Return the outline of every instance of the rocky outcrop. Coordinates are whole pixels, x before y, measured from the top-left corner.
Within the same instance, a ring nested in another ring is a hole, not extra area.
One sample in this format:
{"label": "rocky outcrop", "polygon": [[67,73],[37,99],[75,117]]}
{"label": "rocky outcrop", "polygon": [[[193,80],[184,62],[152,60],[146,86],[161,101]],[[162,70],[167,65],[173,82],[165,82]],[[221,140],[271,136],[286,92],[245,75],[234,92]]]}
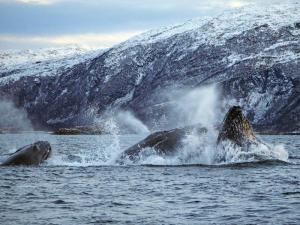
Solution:
{"label": "rocky outcrop", "polygon": [[129,148],[122,153],[118,162],[121,163],[127,160],[134,162],[139,161],[141,152],[145,149],[150,148],[156,152],[156,154],[166,156],[174,155],[179,148],[182,147],[182,141],[186,136],[188,134],[195,131],[198,135],[202,135],[206,133],[207,129],[200,126],[201,125],[196,125],[182,128],[179,128],[167,131],[162,131],[156,132],[150,135],[143,140]]}
{"label": "rocky outcrop", "polygon": [[106,132],[104,128],[100,127],[92,126],[76,126],[78,127],[70,128],[60,128],[54,131],[53,134],[56,135],[97,135],[108,134],[108,132]]}
{"label": "rocky outcrop", "polygon": [[27,166],[32,165],[38,165],[49,158],[52,150],[49,142],[44,141],[40,141],[35,143],[21,148],[11,155],[8,159],[3,162],[0,166],[14,166],[25,165]]}
{"label": "rocky outcrop", "polygon": [[[96,57],[71,67],[41,75],[26,72],[26,76],[15,76],[19,71],[6,69],[0,72],[0,96],[10,99],[19,107],[24,107],[35,127],[48,127],[52,128],[71,127],[91,124],[95,114],[101,114],[107,110],[124,109],[129,109],[151,128],[156,126],[162,121],[171,121],[168,111],[172,104],[162,93],[181,88],[195,88],[210,84],[217,84],[223,98],[235,100],[236,104],[241,105],[254,128],[259,131],[270,130],[274,132],[292,132],[300,130],[300,39],[299,20],[300,8],[298,4],[288,3],[259,8],[248,7],[227,12],[215,18],[204,20],[194,20],[177,26],[164,28],[146,33],[136,37],[103,52]],[[38,67],[42,63],[33,65]]]}

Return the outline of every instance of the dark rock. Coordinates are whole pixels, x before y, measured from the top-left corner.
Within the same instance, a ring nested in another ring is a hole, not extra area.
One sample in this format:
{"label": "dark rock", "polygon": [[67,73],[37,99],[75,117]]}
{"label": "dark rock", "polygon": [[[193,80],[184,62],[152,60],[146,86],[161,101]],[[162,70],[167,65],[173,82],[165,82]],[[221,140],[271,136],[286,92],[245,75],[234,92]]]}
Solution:
{"label": "dark rock", "polygon": [[107,133],[104,128],[93,126],[76,126],[78,127],[70,128],[60,128],[53,132],[54,135],[96,135],[107,134]]}
{"label": "dark rock", "polygon": [[53,132],[54,135],[80,135],[82,133],[79,129],[73,128],[60,128]]}
{"label": "dark rock", "polygon": [[49,142],[44,141],[40,141],[35,143],[21,148],[14,153],[6,160],[1,164],[1,166],[5,166],[32,165],[38,165],[49,158],[51,154],[51,147]]}
{"label": "dark rock", "polygon": [[207,129],[197,125],[194,126],[192,126],[181,128],[179,128],[167,131],[162,131],[156,132],[150,135],[143,140],[124,151],[118,161],[120,163],[125,160],[128,159],[131,161],[135,162],[139,160],[141,151],[146,148],[151,148],[159,155],[173,155],[182,145],[182,141],[188,133],[193,132],[197,132],[200,136],[207,132]]}

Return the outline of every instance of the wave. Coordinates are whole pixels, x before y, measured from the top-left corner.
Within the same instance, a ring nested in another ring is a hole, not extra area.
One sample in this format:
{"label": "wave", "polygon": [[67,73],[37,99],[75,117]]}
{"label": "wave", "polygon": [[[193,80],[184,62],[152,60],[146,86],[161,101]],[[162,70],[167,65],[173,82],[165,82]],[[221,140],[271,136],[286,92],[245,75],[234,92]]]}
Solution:
{"label": "wave", "polygon": [[300,159],[300,156],[295,156],[291,155],[290,157],[289,155],[289,159]]}
{"label": "wave", "polygon": [[[157,154],[153,149],[149,148],[144,149],[140,154],[140,160],[136,162],[127,161],[123,164],[126,166],[154,166],[161,167],[165,166],[178,167],[191,167],[195,166],[200,167],[224,168],[225,167],[235,168],[258,166],[269,166],[291,164],[287,153],[283,146],[270,146],[270,148],[266,148],[265,146],[257,146],[256,148],[252,148],[247,152],[242,152],[237,146],[228,145],[220,150],[215,144],[208,145],[204,140],[193,147],[189,145],[177,150],[175,154],[170,156],[162,156]],[[79,167],[102,166],[120,166],[117,160],[121,152],[118,145],[113,145],[99,151],[88,151],[84,150],[84,152],[75,154],[57,154],[52,156],[45,164],[47,166],[70,166]],[[223,160],[216,161],[215,159],[220,157],[220,153],[223,157]]]}
{"label": "wave", "polygon": [[294,191],[296,192],[284,192],[281,194],[286,195],[300,195],[300,192],[298,191]]}
{"label": "wave", "polygon": [[294,163],[286,161],[278,160],[273,160],[252,161],[244,162],[231,163],[211,164],[144,164],[140,163],[136,164],[126,164],[122,165],[118,164],[93,163],[88,163],[64,162],[58,162],[54,164],[52,163],[44,163],[43,166],[48,167],[66,167],[64,166],[73,167],[126,167],[159,167],[179,167],[177,168],[186,167],[190,167],[211,168],[230,168],[234,169],[247,168],[255,168],[259,167],[276,166],[281,166],[294,165]]}
{"label": "wave", "polygon": [[254,161],[244,162],[232,163],[212,164],[187,164],[169,165],[149,164],[142,164],[142,166],[151,167],[196,167],[215,168],[241,168],[245,167],[246,168],[264,166],[270,166],[285,165],[289,165],[293,163],[291,163],[286,161],[278,160],[264,160],[260,161]]}

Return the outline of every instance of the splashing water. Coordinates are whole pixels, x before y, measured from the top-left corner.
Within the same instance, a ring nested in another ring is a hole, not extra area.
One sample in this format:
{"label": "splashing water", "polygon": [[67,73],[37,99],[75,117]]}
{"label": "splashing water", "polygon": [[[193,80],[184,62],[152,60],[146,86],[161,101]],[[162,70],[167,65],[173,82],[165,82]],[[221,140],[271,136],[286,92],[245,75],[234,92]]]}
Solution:
{"label": "splashing water", "polygon": [[121,153],[120,140],[118,136],[119,130],[119,126],[118,128],[117,124],[114,119],[110,119],[105,123],[105,127],[108,128],[108,129],[112,135],[112,141],[110,145],[108,147],[109,153],[108,151],[105,157],[106,159],[106,164],[113,164],[118,155]]}
{"label": "splashing water", "polygon": [[112,117],[105,122],[101,121],[102,126],[111,134],[103,135],[91,135],[57,136],[52,136],[52,139],[56,139],[51,141],[54,145],[54,152],[51,157],[46,163],[51,166],[53,165],[74,166],[97,166],[110,165],[114,164],[116,157],[120,154],[121,150],[120,144],[119,129],[116,123]]}
{"label": "splashing water", "polygon": [[129,132],[138,134],[141,133],[150,133],[150,132],[147,126],[140,120],[136,117],[135,117],[133,113],[129,111],[119,111],[116,116],[116,122],[120,128],[120,126],[122,127]]}
{"label": "splashing water", "polygon": [[192,164],[204,164],[208,165],[219,164],[248,162],[266,160],[275,160],[288,161],[288,154],[283,146],[273,146],[262,143],[256,146],[252,146],[246,151],[235,145],[229,141],[223,143],[219,145],[215,144],[217,143],[218,130],[214,127],[223,119],[225,113],[221,110],[227,102],[220,102],[219,93],[215,85],[195,89],[179,91],[180,95],[176,94],[169,96],[169,100],[175,103],[170,111],[172,111],[173,120],[182,125],[200,124],[207,128],[208,131],[206,135],[200,135],[195,131],[185,135],[185,137],[182,141],[182,147],[176,150],[174,156],[161,156],[157,155],[154,149],[148,148],[141,151],[140,156],[139,164],[173,165]]}
{"label": "splashing water", "polygon": [[288,161],[288,154],[287,152],[282,145],[268,145],[264,143],[260,143],[256,146],[257,145],[250,145],[246,152],[240,147],[233,144],[232,142],[228,141],[223,141],[218,147],[217,145],[216,154],[216,160],[217,158],[220,163],[230,163],[251,162],[256,161],[275,160]]}
{"label": "splashing water", "polygon": [[157,155],[154,149],[148,148],[144,149],[140,154],[140,159],[138,164],[165,165],[192,165],[196,164],[207,165],[219,165],[241,163],[265,161],[278,161],[288,162],[289,156],[283,145],[270,145],[260,144],[257,146],[250,146],[249,151],[244,151],[239,147],[229,141],[225,142],[219,147],[216,143],[216,139],[208,135],[200,137],[189,133],[183,141],[186,145],[184,147],[177,149],[176,153],[172,156],[163,156]]}
{"label": "splashing water", "polygon": [[181,93],[181,97],[175,99],[176,105],[173,110],[174,111],[173,115],[177,121],[179,119],[185,125],[202,124],[205,128],[211,129],[218,119],[220,112],[220,108],[219,93],[215,85],[213,85],[189,90],[185,90]]}

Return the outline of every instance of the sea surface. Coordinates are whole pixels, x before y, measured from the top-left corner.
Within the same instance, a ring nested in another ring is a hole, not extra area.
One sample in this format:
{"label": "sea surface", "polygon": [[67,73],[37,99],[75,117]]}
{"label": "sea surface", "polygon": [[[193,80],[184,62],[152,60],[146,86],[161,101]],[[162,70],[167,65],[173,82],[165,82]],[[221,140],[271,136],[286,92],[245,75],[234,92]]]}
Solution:
{"label": "sea surface", "polygon": [[252,224],[300,224],[300,136],[260,136],[264,141],[273,145],[281,145],[289,155],[288,161],[277,160],[241,163],[230,163],[221,165],[185,164],[157,164],[129,165],[121,166],[113,163],[113,159],[124,149],[142,139],[146,135],[114,135],[92,136],[56,136],[45,133],[28,133],[24,134],[0,134],[0,161],[4,160],[8,153],[12,153],[20,147],[38,140],[48,140],[53,147],[53,153],[51,159],[38,167],[0,167],[0,224],[6,225],[13,224],[120,224]]}

